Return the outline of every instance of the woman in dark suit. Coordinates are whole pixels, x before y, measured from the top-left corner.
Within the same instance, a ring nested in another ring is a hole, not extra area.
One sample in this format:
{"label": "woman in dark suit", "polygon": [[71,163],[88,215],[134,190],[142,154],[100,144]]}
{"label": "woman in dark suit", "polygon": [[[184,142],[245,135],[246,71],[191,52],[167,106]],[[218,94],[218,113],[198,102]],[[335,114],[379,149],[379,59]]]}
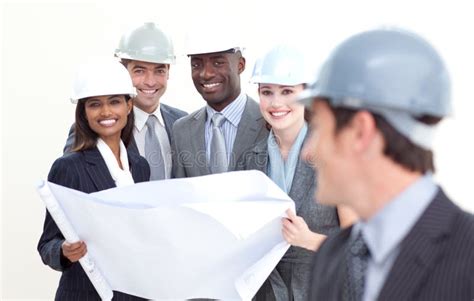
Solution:
{"label": "woman in dark suit", "polygon": [[[91,64],[85,64],[78,71],[74,84],[72,102],[77,103],[75,122],[75,139],[72,153],[67,154],[55,161],[48,175],[48,181],[67,187],[87,193],[91,193],[118,186],[122,186],[149,180],[150,171],[147,161],[136,153],[127,151],[126,147],[131,140],[134,122],[132,101],[130,95],[134,90],[127,70],[118,61],[102,61]],[[44,263],[54,269],[63,272],[54,300],[101,300],[78,261],[87,253],[87,244],[83,241],[72,243],[67,243],[48,212],[46,212],[44,229],[38,244],[38,250]],[[114,300],[140,300],[141,298],[114,291]]]}
{"label": "woman in dark suit", "polygon": [[263,140],[246,152],[239,160],[238,165],[239,169],[255,169],[263,171],[283,190],[295,201],[296,213],[287,210],[288,217],[283,219],[282,226],[282,234],[286,241],[292,245],[257,293],[254,300],[306,300],[308,291],[311,270],[310,263],[315,251],[328,235],[338,230],[341,225],[350,224],[354,218],[347,209],[343,209],[325,206],[318,204],[313,197],[316,186],[316,176],[309,163],[300,159],[302,146],[308,134],[308,127],[305,121],[305,111],[303,106],[295,102],[297,94],[303,90],[308,79],[303,55],[295,49],[285,46],[277,46],[271,50],[256,63],[251,81],[258,84],[261,112],[271,130],[268,139]]}

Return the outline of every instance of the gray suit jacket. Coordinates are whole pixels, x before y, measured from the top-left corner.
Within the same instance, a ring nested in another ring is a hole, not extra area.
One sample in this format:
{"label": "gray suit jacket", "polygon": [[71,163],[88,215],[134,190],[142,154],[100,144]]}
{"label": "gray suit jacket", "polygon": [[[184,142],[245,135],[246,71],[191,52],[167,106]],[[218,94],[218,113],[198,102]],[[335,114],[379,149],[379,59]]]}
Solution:
{"label": "gray suit jacket", "polygon": [[[416,223],[401,243],[399,253],[376,300],[463,300],[470,301],[474,300],[474,216],[463,211],[449,200],[441,189]],[[326,240],[314,258],[313,276],[309,300],[341,300],[345,274],[344,261],[344,253],[350,237],[352,227],[342,231]]]}
{"label": "gray suit jacket", "polygon": [[[311,263],[314,253],[306,249],[292,246],[287,252],[270,276],[257,293],[255,300],[261,301],[274,300],[306,300],[308,294],[311,271]],[[289,195],[295,203],[296,213],[304,219],[312,231],[322,234],[327,235],[337,232],[339,229],[339,221],[336,208],[322,205],[315,202],[314,195],[316,185],[315,181],[316,175],[312,167],[303,160],[299,159],[296,168],[294,177]],[[255,169],[267,173],[268,159],[267,139],[263,139],[254,147],[244,152],[237,162],[237,170],[250,170]]]}
{"label": "gray suit jacket", "polygon": [[[193,177],[211,174],[206,157],[205,139],[206,107],[204,107],[179,120],[173,125],[174,147],[173,153],[174,157],[173,170],[175,177]],[[245,107],[237,132],[229,165],[229,171],[235,170],[236,164],[236,159],[247,149],[263,138],[267,137],[268,131],[265,125],[265,121],[261,115],[258,104],[248,96]]]}

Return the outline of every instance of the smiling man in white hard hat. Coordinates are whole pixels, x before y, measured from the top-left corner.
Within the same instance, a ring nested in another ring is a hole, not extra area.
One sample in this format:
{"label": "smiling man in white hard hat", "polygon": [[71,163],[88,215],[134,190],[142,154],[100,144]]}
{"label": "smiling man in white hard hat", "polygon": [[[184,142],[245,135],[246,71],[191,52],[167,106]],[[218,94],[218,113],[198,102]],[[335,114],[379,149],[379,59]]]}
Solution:
{"label": "smiling man in white hard hat", "polygon": [[377,29],[352,36],[335,49],[322,68],[317,82],[301,96],[301,101],[312,109],[312,136],[307,141],[303,155],[314,162],[318,172],[318,186],[316,194],[318,201],[327,205],[347,205],[357,213],[361,220],[353,226],[327,239],[314,258],[313,275],[309,300],[472,300],[474,296],[474,217],[458,208],[435,182],[432,175],[434,168],[432,143],[437,123],[450,113],[450,79],[444,63],[434,48],[420,36],[400,29]]}
{"label": "smiling man in white hard hat", "polygon": [[175,157],[174,172],[177,177],[191,177],[218,173],[235,170],[236,161],[243,152],[258,141],[267,137],[268,131],[265,126],[265,122],[260,113],[258,104],[241,90],[240,75],[244,71],[246,61],[242,54],[242,48],[239,43],[230,39],[234,35],[228,34],[224,37],[215,38],[213,34],[211,39],[207,31],[189,35],[187,54],[190,58],[192,79],[195,87],[207,103],[205,107],[176,122],[173,128],[173,134],[175,141]]}
{"label": "smiling man in white hard hat", "polygon": [[[166,90],[170,69],[170,65],[175,63],[175,56],[173,44],[171,38],[155,23],[147,22],[124,33],[115,52],[115,56],[119,58],[130,74],[134,86],[136,90],[136,95],[133,99],[135,119],[134,136],[130,147],[147,159],[151,169],[151,181],[172,178],[172,162],[171,147],[173,141],[171,133],[174,122],[188,113],[165,104],[159,102]],[[73,142],[74,136],[69,136],[66,148],[70,148]]]}

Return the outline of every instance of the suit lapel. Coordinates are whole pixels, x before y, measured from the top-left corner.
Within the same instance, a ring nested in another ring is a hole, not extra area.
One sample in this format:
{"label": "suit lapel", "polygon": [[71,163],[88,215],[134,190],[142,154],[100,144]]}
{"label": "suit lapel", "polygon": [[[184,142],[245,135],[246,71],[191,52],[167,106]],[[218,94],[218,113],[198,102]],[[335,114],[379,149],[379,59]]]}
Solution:
{"label": "suit lapel", "polygon": [[289,194],[290,198],[295,201],[296,213],[302,205],[304,201],[308,199],[306,194],[313,193],[313,189],[308,189],[314,185],[315,178],[315,174],[311,166],[299,157],[296,168],[291,188]]}
{"label": "suit lapel", "polygon": [[449,235],[452,231],[451,227],[455,214],[455,205],[449,201],[442,191],[440,190],[437,195],[410,232],[401,244],[400,252],[396,259],[383,287],[381,291],[378,299],[384,300],[393,298],[394,295],[400,300],[416,299],[416,293],[419,292],[421,287],[435,265],[443,255],[447,244]]}
{"label": "suit lapel", "polygon": [[139,154],[139,151],[135,140],[133,136],[132,136],[130,140],[129,145],[127,147],[127,151],[132,151],[136,153],[137,154]]}
{"label": "suit lapel", "polygon": [[84,155],[86,163],[86,170],[98,191],[99,191],[115,187],[116,186],[100,153],[97,148],[92,148],[94,149],[85,150]]}
{"label": "suit lapel", "polygon": [[229,170],[234,170],[236,164],[236,160],[240,157],[243,152],[255,143],[261,128],[261,119],[263,118],[260,113],[258,104],[254,100],[247,96],[247,101],[243,112],[242,117],[239,123],[238,129],[234,143],[233,148],[233,154],[231,157],[231,161],[229,165]]}
{"label": "suit lapel", "polygon": [[188,140],[191,144],[191,150],[195,159],[194,161],[195,165],[199,170],[199,175],[206,175],[211,174],[210,170],[207,163],[206,151],[205,144],[205,126],[207,113],[206,112],[206,107],[203,107],[193,116],[194,122],[190,129],[189,134]]}
{"label": "suit lapel", "polygon": [[174,143],[173,142],[172,131],[172,127],[175,120],[173,118],[170,111],[168,109],[165,104],[161,104],[160,107],[160,111],[164,121],[165,129],[167,133],[170,144]]}
{"label": "suit lapel", "polygon": [[257,170],[261,171],[266,174],[267,174],[268,161],[268,157],[267,140],[265,139],[261,141],[258,144],[250,150],[250,152],[252,152],[249,157],[250,161],[247,168],[245,169],[253,170]]}
{"label": "suit lapel", "polygon": [[142,172],[139,168],[139,157],[138,152],[128,151],[127,154],[129,162],[129,168],[135,183],[137,183],[143,176],[142,177]]}

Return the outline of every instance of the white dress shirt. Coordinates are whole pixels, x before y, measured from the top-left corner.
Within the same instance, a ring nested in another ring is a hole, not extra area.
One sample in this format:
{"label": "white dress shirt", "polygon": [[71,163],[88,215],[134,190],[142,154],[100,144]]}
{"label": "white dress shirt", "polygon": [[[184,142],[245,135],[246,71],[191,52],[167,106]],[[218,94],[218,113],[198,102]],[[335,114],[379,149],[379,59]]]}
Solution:
{"label": "white dress shirt", "polygon": [[[247,97],[245,93],[241,93],[238,97],[220,112],[226,119],[223,123],[221,127],[225,141],[226,146],[226,150],[228,162],[235,162],[236,158],[232,158],[233,152],[232,153],[234,142],[236,137],[239,124],[246,105]],[[212,126],[211,121],[212,117],[216,112],[214,109],[207,105],[206,107],[207,117],[205,127],[205,135],[206,151],[207,163],[210,159],[210,152],[212,137]]]}
{"label": "white dress shirt", "polygon": [[134,110],[135,124],[133,133],[136,144],[138,149],[141,156],[145,157],[145,138],[148,128],[146,125],[149,115],[155,115],[157,118],[157,124],[155,124],[155,133],[159,141],[165,165],[165,173],[166,179],[171,178],[172,162],[171,149],[170,142],[165,128],[164,121],[160,110],[160,106],[159,104],[154,112],[150,114],[134,106]]}
{"label": "white dress shirt", "polygon": [[382,208],[377,214],[367,221],[361,221],[354,225],[351,234],[352,237],[357,236],[360,231],[366,243],[371,255],[368,264],[365,279],[365,285],[363,301],[376,300],[400,251],[400,244],[410,231],[434,198],[438,190],[437,186],[433,180],[431,174],[427,174],[421,177]]}

